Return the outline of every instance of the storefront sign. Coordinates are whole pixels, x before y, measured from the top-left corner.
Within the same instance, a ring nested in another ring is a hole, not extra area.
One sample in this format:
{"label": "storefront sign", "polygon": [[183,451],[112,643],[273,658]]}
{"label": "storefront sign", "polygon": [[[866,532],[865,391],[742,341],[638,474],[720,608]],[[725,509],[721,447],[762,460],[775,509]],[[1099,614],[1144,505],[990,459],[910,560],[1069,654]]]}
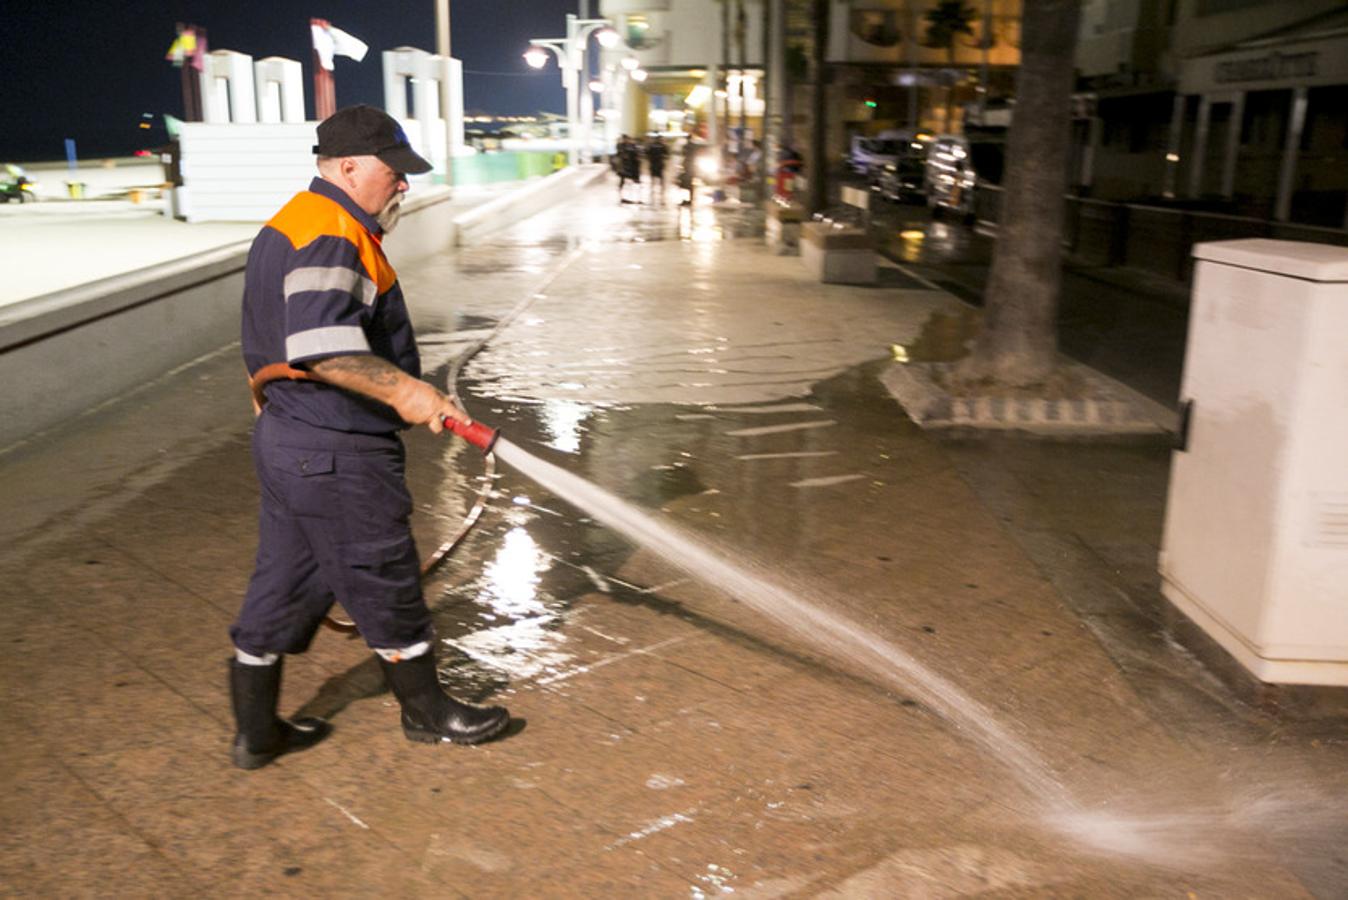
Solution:
{"label": "storefront sign", "polygon": [[1317,73],[1319,53],[1311,52],[1288,54],[1274,52],[1262,57],[1229,61],[1216,64],[1214,73],[1217,84],[1226,84],[1270,80],[1313,78]]}
{"label": "storefront sign", "polygon": [[1256,51],[1247,50],[1190,58],[1181,62],[1180,89],[1183,94],[1205,94],[1236,90],[1255,91],[1338,84],[1348,84],[1348,38],[1336,38],[1311,41],[1289,42],[1275,49],[1266,47]]}

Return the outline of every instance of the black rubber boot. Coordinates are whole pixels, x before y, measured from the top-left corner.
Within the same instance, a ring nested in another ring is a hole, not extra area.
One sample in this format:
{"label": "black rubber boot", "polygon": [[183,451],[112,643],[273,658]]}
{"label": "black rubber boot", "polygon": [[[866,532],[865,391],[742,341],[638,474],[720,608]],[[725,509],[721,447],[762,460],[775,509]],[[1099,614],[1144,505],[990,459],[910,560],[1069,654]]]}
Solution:
{"label": "black rubber boot", "polygon": [[281,755],[305,749],[319,742],[331,732],[331,726],[319,718],[301,718],[292,722],[277,717],[276,709],[281,683],[283,658],[271,665],[249,665],[230,658],[230,688],[237,728],[232,751],[233,765],[250,771],[266,765]]}
{"label": "black rubber boot", "polygon": [[405,736],[412,741],[427,743],[477,744],[495,737],[508,726],[510,719],[508,711],[500,706],[482,707],[462,703],[447,695],[439,683],[433,653],[428,652],[413,658],[394,663],[378,657],[390,687],[402,708],[401,721]]}

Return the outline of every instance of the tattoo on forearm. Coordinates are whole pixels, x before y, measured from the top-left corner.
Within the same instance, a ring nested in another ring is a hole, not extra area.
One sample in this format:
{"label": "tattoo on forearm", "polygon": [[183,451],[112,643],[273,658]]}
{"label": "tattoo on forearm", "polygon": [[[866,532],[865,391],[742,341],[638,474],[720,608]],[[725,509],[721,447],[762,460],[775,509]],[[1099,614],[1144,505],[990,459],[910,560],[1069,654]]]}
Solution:
{"label": "tattoo on forearm", "polygon": [[396,386],[403,374],[397,367],[380,357],[367,355],[331,357],[314,363],[312,367],[313,371],[321,376],[333,373],[338,373],[354,375],[368,380],[371,384],[379,386]]}

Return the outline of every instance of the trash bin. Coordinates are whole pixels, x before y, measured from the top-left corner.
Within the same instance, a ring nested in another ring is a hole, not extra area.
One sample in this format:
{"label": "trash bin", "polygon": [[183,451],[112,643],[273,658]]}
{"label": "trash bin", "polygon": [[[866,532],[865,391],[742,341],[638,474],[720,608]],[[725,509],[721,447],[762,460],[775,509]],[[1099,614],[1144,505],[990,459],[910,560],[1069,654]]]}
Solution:
{"label": "trash bin", "polygon": [[1180,449],[1173,456],[1160,561],[1163,594],[1256,676],[1266,682],[1348,686],[1348,412],[1344,402],[1348,368],[1348,247],[1254,239],[1198,244],[1181,398],[1185,406]]}
{"label": "trash bin", "polygon": [[86,184],[82,182],[65,182],[68,192],[68,196],[72,199],[83,199],[85,195]]}

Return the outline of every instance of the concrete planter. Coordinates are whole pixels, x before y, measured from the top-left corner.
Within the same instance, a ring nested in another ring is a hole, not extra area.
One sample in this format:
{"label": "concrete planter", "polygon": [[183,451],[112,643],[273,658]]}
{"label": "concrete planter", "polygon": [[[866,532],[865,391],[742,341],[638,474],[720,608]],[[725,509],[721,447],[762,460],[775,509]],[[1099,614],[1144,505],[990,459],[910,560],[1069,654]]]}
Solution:
{"label": "concrete planter", "polygon": [[795,204],[783,204],[773,200],[764,203],[765,215],[765,242],[776,255],[789,256],[800,255],[800,234],[804,213],[803,208]]}
{"label": "concrete planter", "polygon": [[807,222],[801,226],[801,256],[808,270],[822,282],[842,284],[874,284],[877,279],[874,245],[868,234],[860,229],[840,228],[821,222]]}

